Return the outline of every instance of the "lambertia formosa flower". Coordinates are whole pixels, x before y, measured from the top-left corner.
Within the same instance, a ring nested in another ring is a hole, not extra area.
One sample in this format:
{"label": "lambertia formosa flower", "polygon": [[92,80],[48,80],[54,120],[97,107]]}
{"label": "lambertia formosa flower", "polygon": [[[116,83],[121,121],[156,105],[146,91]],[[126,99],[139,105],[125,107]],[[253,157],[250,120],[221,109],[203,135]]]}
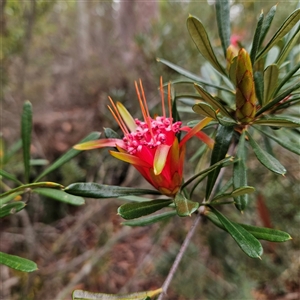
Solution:
{"label": "lambertia formosa flower", "polygon": [[[141,111],[143,116],[143,120],[134,119],[125,107],[119,102],[115,103],[109,98],[111,104],[108,108],[117,122],[124,135],[123,139],[113,138],[101,139],[76,145],[74,148],[80,150],[87,150],[106,147],[115,147],[118,151],[110,150],[110,154],[118,159],[132,164],[150,184],[163,194],[174,198],[182,183],[183,170],[185,150],[185,144],[194,134],[212,149],[214,141],[200,130],[209,123],[212,119],[206,118],[201,121],[194,127],[182,126],[182,122],[173,120],[172,112],[171,88],[168,84],[168,107],[165,107],[164,92],[161,78],[160,83],[160,88],[162,100],[162,115],[152,118],[150,115],[142,84],[140,79],[139,83],[135,82],[135,86]],[[181,131],[186,131],[187,133],[180,142],[177,136]]]}

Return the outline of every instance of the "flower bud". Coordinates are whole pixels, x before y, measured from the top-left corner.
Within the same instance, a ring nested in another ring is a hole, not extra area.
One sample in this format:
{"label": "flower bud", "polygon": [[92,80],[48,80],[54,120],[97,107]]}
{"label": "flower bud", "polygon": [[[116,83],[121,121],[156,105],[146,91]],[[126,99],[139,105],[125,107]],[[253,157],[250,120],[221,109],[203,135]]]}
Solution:
{"label": "flower bud", "polygon": [[247,124],[253,121],[255,116],[256,110],[256,98],[252,67],[250,57],[246,50],[243,47],[239,52],[237,59],[236,72],[236,119],[243,124]]}

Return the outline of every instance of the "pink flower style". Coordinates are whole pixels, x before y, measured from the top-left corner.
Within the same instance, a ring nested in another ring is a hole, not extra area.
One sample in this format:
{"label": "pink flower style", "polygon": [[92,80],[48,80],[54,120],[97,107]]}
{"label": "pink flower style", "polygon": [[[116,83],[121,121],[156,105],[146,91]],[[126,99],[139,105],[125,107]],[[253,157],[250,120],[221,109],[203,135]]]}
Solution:
{"label": "pink flower style", "polygon": [[[182,183],[183,170],[185,150],[185,144],[191,137],[196,135],[212,149],[214,141],[200,130],[212,120],[211,118],[206,118],[201,121],[192,129],[186,126],[182,126],[182,121],[173,122],[172,113],[170,83],[168,86],[168,111],[169,117],[166,116],[166,112],[163,87],[161,78],[160,84],[160,88],[162,100],[162,116],[156,116],[152,118],[149,113],[148,107],[141,81],[135,83],[136,91],[144,120],[134,119],[124,106],[119,101],[115,104],[111,98],[109,98],[111,104],[108,108],[117,122],[124,135],[123,139],[110,138],[87,142],[82,144],[76,145],[75,149],[82,150],[86,150],[107,147],[116,147],[117,151],[110,150],[110,154],[118,159],[132,164],[148,182],[160,192],[166,196],[174,197],[178,191]],[[187,133],[179,143],[177,134],[181,131],[187,131]]]}

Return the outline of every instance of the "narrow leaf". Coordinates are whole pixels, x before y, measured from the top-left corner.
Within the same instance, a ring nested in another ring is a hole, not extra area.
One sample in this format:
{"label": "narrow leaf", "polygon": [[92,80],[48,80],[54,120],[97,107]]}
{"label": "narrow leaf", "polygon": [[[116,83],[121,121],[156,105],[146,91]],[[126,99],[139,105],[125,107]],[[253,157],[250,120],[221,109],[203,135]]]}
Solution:
{"label": "narrow leaf", "polygon": [[151,200],[153,201],[137,202],[128,203],[121,205],[118,209],[118,213],[122,218],[127,219],[133,219],[137,218],[154,213],[154,212],[168,206],[172,203],[172,200]]}
{"label": "narrow leaf", "polygon": [[[105,138],[117,139],[121,139],[121,138],[118,133],[116,133],[113,129],[109,128],[104,128],[104,132]],[[99,136],[98,135],[97,140],[100,136],[100,133]]]}
{"label": "narrow leaf", "polygon": [[261,13],[258,20],[255,32],[252,43],[252,47],[250,53],[250,57],[252,64],[253,65],[254,65],[257,52],[259,48],[260,44],[260,40],[261,34],[264,18],[264,14],[262,11]]}
{"label": "narrow leaf", "polygon": [[289,140],[280,138],[275,136],[275,135],[270,133],[265,130],[262,130],[258,128],[255,126],[254,128],[262,133],[279,144],[280,145],[290,151],[297,154],[298,155],[300,155],[300,153],[299,140],[297,144],[297,142],[293,142]]}
{"label": "narrow leaf", "polygon": [[299,118],[294,118],[289,116],[285,116],[281,115],[283,116],[272,116],[270,117],[266,116],[263,118],[258,119],[252,123],[259,125],[263,125],[281,127],[286,127],[293,128],[300,127],[300,122]]}
{"label": "narrow leaf", "polygon": [[[250,233],[256,238],[262,240],[266,240],[272,242],[283,242],[287,241],[291,239],[291,236],[287,233],[282,231],[269,228],[262,227],[258,227],[244,224],[232,222],[234,225],[238,224]],[[218,227],[226,231],[227,231],[223,224],[222,224],[218,218],[213,212],[207,211],[206,210],[205,215],[213,224],[214,224]]]}
{"label": "narrow leaf", "polygon": [[246,132],[247,136],[249,139],[250,144],[258,160],[267,168],[273,172],[282,175],[286,174],[286,170],[277,159],[261,148],[259,146],[248,132]]}
{"label": "narrow leaf", "polygon": [[268,32],[274,17],[276,12],[277,6],[278,5],[274,5],[267,14],[263,22],[260,36],[258,48],[261,46]]}
{"label": "narrow leaf", "polygon": [[198,84],[194,84],[194,85],[196,89],[202,97],[204,101],[211,105],[215,110],[220,110],[220,113],[224,115],[226,117],[230,119],[232,119],[231,115],[229,113],[223,105],[219,102],[212,96],[207,92],[199,85]]}
{"label": "narrow leaf", "polygon": [[217,0],[216,3],[216,13],[218,29],[219,34],[221,41],[225,59],[226,57],[226,51],[230,44],[230,4],[228,0]]}
{"label": "narrow leaf", "polygon": [[32,106],[30,102],[29,101],[25,101],[23,106],[23,110],[21,120],[21,136],[22,142],[23,158],[24,168],[25,182],[29,183],[30,169],[30,150],[31,142],[32,120]]}
{"label": "narrow leaf", "polygon": [[269,102],[259,110],[256,112],[256,116],[258,116],[265,112],[266,111],[272,108],[278,103],[286,97],[290,95],[291,95],[292,92],[296,90],[300,87],[300,82],[296,83],[294,85],[287,89],[279,95],[274,98],[274,99]]}
{"label": "narrow leaf", "polygon": [[0,200],[0,206],[1,206],[13,200],[15,201],[19,201],[23,198],[20,195],[24,192],[15,192],[17,193],[12,193],[8,195],[3,197],[1,195]]}
{"label": "narrow leaf", "polygon": [[282,79],[279,83],[275,91],[274,92],[275,97],[277,94],[281,89],[295,73],[299,70],[300,66],[300,62],[298,62]]}
{"label": "narrow leaf", "polygon": [[19,257],[19,256],[12,255],[1,252],[0,253],[0,264],[5,265],[11,268],[21,271],[26,272],[30,272],[35,271],[38,269],[36,263],[27,259]]}
{"label": "narrow leaf", "polygon": [[300,32],[300,23],[298,27],[296,30],[293,35],[288,42],[284,47],[281,52],[276,63],[280,66],[285,62],[287,57],[290,53],[294,47],[297,42],[299,42]]}
{"label": "narrow leaf", "polygon": [[233,223],[230,221],[222,214],[218,211],[212,207],[211,208],[212,210],[215,214],[226,230],[232,237],[236,242],[241,249],[250,257],[255,258],[260,258],[263,252],[263,249],[259,241],[250,233],[240,225],[236,223]]}
{"label": "narrow leaf", "polygon": [[68,204],[75,205],[82,205],[86,202],[85,201],[82,197],[71,195],[61,190],[54,189],[48,188],[35,188],[37,189],[32,190],[40,195],[54,199]]}
{"label": "narrow leaf", "polygon": [[160,194],[157,190],[140,189],[128,187],[124,187],[94,183],[93,182],[89,183],[74,183],[68,186],[64,189],[67,193],[84,197],[91,198],[112,198],[131,195],[138,195],[153,194],[155,195]]}
{"label": "narrow leaf", "polygon": [[210,104],[203,102],[199,102],[201,103],[198,103],[192,107],[194,112],[200,115],[204,115],[203,116],[212,118],[216,120],[217,120],[217,116],[215,111]]}
{"label": "narrow leaf", "polygon": [[49,188],[54,188],[59,189],[63,188],[63,186],[57,183],[51,182],[38,182],[40,183],[36,183],[24,184],[16,188],[10,190],[4,193],[0,194],[0,198],[2,199],[2,198],[15,193],[25,191],[29,189],[33,189],[42,187]]}
{"label": "narrow leaf", "polygon": [[190,15],[187,20],[187,27],[191,37],[193,40],[198,49],[205,59],[207,59],[215,69],[221,73],[221,74],[226,75],[226,74],[223,68],[218,61],[215,55],[211,45],[206,31],[205,28],[199,19]]}
{"label": "narrow leaf", "polygon": [[5,178],[14,182],[19,185],[20,185],[24,184],[18,180],[14,175],[9,173],[2,169],[0,169],[0,176],[4,177]]}
{"label": "narrow leaf", "polygon": [[[223,159],[226,155],[230,145],[233,133],[233,127],[228,127],[220,125],[219,124],[217,131],[214,148],[212,152],[211,161],[211,165],[212,165]],[[206,189],[206,199],[208,200],[213,187],[219,174],[221,168],[219,167],[209,174],[208,177]]]}
{"label": "narrow leaf", "polygon": [[[241,136],[240,136],[237,153],[237,159],[235,163],[234,162],[233,173],[233,183],[234,189],[237,189],[244,186],[247,186],[247,176],[246,157],[245,136],[245,132],[244,130]],[[248,196],[246,192],[244,195],[237,196],[235,199],[235,205],[238,210],[243,211],[246,207],[248,203]]]}
{"label": "narrow leaf", "polygon": [[176,209],[178,216],[182,217],[191,216],[191,214],[195,212],[199,208],[200,204],[197,202],[196,202],[189,200],[180,193],[177,193],[174,200]]}
{"label": "narrow leaf", "polygon": [[[231,198],[232,197],[236,199],[237,197],[246,195],[254,192],[255,190],[255,188],[250,186],[241,186],[241,187],[234,189],[232,192],[228,193],[219,194],[211,200],[211,202],[215,202],[220,200],[223,199]],[[237,208],[241,211],[243,211],[243,209]]]}
{"label": "narrow leaf", "polygon": [[300,9],[297,9],[287,17],[287,18],[282,24],[263,50],[258,54],[257,59],[261,58],[280,40],[290,31],[299,20],[300,18]]}
{"label": "narrow leaf", "polygon": [[0,209],[0,218],[13,214],[23,209],[26,205],[24,202],[12,202],[14,203],[10,203],[3,205]]}
{"label": "narrow leaf", "polygon": [[255,72],[254,73],[254,79],[256,95],[260,105],[262,106],[263,102],[264,88],[264,81],[262,72],[258,71],[257,71]]}
{"label": "narrow leaf", "polygon": [[284,242],[292,239],[290,235],[287,233],[282,231],[269,228],[259,227],[244,224],[240,224],[240,225],[258,239],[265,240],[272,242]]}
{"label": "narrow leaf", "polygon": [[232,156],[229,156],[225,158],[221,160],[220,160],[206,169],[202,170],[191,177],[182,184],[181,189],[182,190],[188,185],[196,179],[200,177],[198,183],[201,181],[212,172],[217,169],[227,166],[230,164],[234,163],[234,160]]}
{"label": "narrow leaf", "polygon": [[170,211],[149,216],[138,218],[140,219],[125,221],[121,223],[122,225],[131,226],[145,226],[161,221],[172,217],[177,215],[177,213],[175,210],[171,211]]}
{"label": "narrow leaf", "polygon": [[2,166],[6,164],[16,153],[17,152],[22,148],[22,139],[20,139],[16,142],[10,147],[9,148],[4,155],[1,162]]}
{"label": "narrow leaf", "polygon": [[273,64],[272,64],[268,66],[264,72],[264,92],[263,105],[264,105],[269,102],[277,85],[278,78],[279,74],[279,69],[277,65]]}
{"label": "narrow leaf", "polygon": [[[42,172],[35,180],[35,182],[38,181],[45,176],[52,172],[58,168],[62,165],[70,160],[83,151],[77,150],[76,150],[72,148],[55,161],[55,162]],[[85,142],[95,140],[100,138],[101,133],[97,132],[92,132],[79,142],[79,144]]]}
{"label": "narrow leaf", "polygon": [[75,300],[144,300],[159,295],[162,291],[161,287],[159,289],[151,291],[147,291],[120,295],[114,294],[98,293],[94,293],[82,290],[74,290],[72,295],[72,299]]}
{"label": "narrow leaf", "polygon": [[[157,61],[162,63],[170,68],[175,71],[187,78],[191,79],[193,81],[189,82],[183,82],[185,83],[195,84],[193,83],[196,82],[203,85],[213,87],[227,92],[233,95],[235,93],[231,85],[230,87],[231,89],[225,87],[219,86],[221,85],[214,84],[211,82],[206,81],[202,78],[178,66],[166,60],[161,58],[157,58]],[[183,81],[173,81],[172,84],[180,83]],[[225,81],[225,83],[228,83],[230,81]]]}

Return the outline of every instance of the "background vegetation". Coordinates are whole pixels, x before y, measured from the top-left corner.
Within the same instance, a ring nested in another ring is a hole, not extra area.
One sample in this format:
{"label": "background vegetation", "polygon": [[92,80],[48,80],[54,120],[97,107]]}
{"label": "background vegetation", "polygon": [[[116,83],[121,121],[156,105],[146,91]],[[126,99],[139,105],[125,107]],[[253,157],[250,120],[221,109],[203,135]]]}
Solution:
{"label": "background vegetation", "polygon": [[[1,1],[2,11],[0,16],[2,45],[1,54],[1,121],[2,145],[5,152],[12,155],[4,167],[19,178],[23,174],[19,138],[20,118],[23,100],[29,99],[34,105],[32,157],[43,160],[33,168],[32,176],[38,174],[47,161],[52,162],[90,132],[114,125],[106,107],[108,95],[125,103],[131,112],[135,112],[136,100],[133,81],[139,78],[143,80],[147,97],[153,108],[158,102],[158,79],[161,74],[165,81],[178,78],[177,74],[156,61],[157,57],[166,59],[200,75],[203,61],[187,33],[185,22],[189,12],[200,18],[207,30],[214,45],[219,45],[213,2],[145,2],[136,0],[131,2],[73,1]],[[1,221],[0,251],[27,257],[38,263],[39,271],[28,274],[1,267],[1,299],[71,299],[71,291],[76,288],[112,293],[119,293],[156,288],[160,286],[191,223],[189,219],[173,218],[169,223],[161,223],[142,228],[127,228],[120,225],[121,219],[115,214],[121,200],[87,200],[86,205],[76,208],[32,194],[26,210]],[[251,170],[249,184],[255,185],[257,192],[251,195],[251,204],[244,217],[251,224],[269,226],[289,232],[294,240],[283,244],[264,244],[265,254],[262,261],[248,259],[234,244],[230,237],[210,224],[203,223],[199,228],[171,287],[168,299],[284,299],[288,300],[299,299],[299,274],[300,270],[299,229],[300,222],[299,203],[299,165],[295,164],[296,157],[280,148],[281,160],[289,172],[283,179],[270,173],[259,165],[249,163]],[[104,150],[84,153],[65,165],[46,179],[67,185],[76,181],[90,181],[128,186],[147,185],[130,166],[112,160]],[[250,41],[261,9],[267,12],[276,3],[272,1],[232,1],[232,32],[246,41]],[[297,5],[294,1],[279,2],[270,35]],[[239,220],[239,215],[229,212],[234,220]],[[187,173],[192,166],[192,161],[187,167]]]}

